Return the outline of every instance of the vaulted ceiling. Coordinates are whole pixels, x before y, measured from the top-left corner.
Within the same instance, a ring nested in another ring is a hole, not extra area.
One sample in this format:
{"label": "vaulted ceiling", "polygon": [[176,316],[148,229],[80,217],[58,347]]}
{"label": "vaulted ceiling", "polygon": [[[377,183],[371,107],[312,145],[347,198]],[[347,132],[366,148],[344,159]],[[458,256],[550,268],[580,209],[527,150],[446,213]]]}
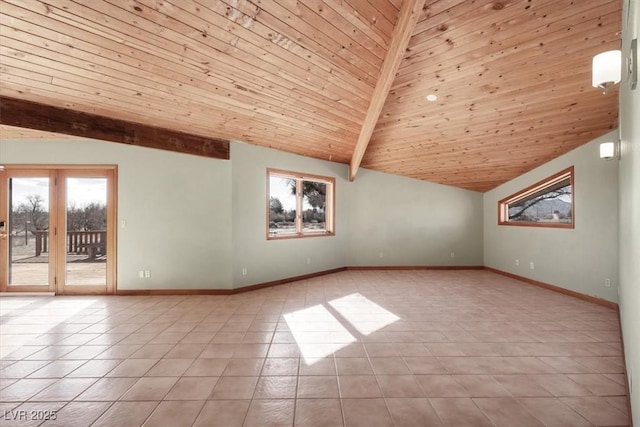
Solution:
{"label": "vaulted ceiling", "polygon": [[[185,0],[1,0],[0,5],[0,92],[3,96],[215,139],[238,140],[312,157],[350,164],[352,177],[359,166],[484,192],[617,127],[617,91],[605,95],[591,87],[591,58],[601,51],[620,48],[621,2],[600,0]],[[434,103],[426,100],[429,93],[439,97]],[[12,134],[6,127],[3,136]]]}

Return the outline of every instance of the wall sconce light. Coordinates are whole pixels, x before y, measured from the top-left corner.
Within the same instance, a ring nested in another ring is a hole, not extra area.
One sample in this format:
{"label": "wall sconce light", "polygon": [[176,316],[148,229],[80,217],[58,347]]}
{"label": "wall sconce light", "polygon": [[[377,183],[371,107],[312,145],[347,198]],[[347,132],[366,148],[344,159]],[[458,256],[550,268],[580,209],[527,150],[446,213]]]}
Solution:
{"label": "wall sconce light", "polygon": [[[620,50],[613,50],[600,53],[593,58],[592,71],[592,86],[603,89],[604,94],[608,93],[609,88],[616,84],[620,83],[622,76],[621,67],[622,69],[622,56]],[[629,79],[631,90],[635,90],[637,86],[638,74],[637,39],[632,39],[628,55],[625,59],[627,75],[625,80]]]}
{"label": "wall sconce light", "polygon": [[604,142],[599,145],[600,157],[601,159],[610,160],[618,157],[618,144],[615,142]]}
{"label": "wall sconce light", "polygon": [[621,80],[621,50],[610,50],[594,56],[592,67],[592,86],[603,89],[603,93],[606,94],[610,87],[620,82]]}

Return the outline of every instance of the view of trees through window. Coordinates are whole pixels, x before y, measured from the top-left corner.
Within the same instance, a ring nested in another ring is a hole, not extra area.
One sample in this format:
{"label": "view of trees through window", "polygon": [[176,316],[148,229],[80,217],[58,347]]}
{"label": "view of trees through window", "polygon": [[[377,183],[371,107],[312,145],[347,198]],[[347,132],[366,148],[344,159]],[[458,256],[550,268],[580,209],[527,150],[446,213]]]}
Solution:
{"label": "view of trees through window", "polygon": [[573,168],[569,168],[530,187],[504,199],[499,202],[500,224],[552,226],[573,226]]}
{"label": "view of trees through window", "polygon": [[[35,235],[37,231],[43,231],[48,229],[49,223],[49,216],[48,207],[44,199],[39,194],[30,194],[25,197],[26,200],[14,208],[11,217],[13,234],[17,235],[21,234],[26,235],[25,240],[29,241],[29,236]],[[100,203],[92,202],[83,206],[69,205],[67,212],[67,229],[70,231],[81,231],[102,230],[106,229],[106,205]]]}
{"label": "view of trees through window", "polygon": [[548,221],[570,223],[572,215],[571,190],[571,184],[536,196],[532,198],[514,203],[509,205],[509,221],[518,221],[533,222]]}
{"label": "view of trees through window", "polygon": [[309,233],[325,233],[329,231],[327,225],[327,216],[330,211],[327,207],[328,199],[328,192],[331,185],[326,182],[317,181],[310,179],[285,176],[278,174],[270,174],[269,179],[269,235],[273,237]]}

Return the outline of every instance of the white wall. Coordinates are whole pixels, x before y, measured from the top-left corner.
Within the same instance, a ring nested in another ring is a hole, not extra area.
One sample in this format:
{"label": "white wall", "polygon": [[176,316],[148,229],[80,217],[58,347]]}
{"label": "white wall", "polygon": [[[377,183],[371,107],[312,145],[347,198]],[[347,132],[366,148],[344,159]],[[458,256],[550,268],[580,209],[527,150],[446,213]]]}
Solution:
{"label": "white wall", "polygon": [[[631,383],[631,397],[633,417],[636,425],[640,425],[640,85],[632,92],[629,82],[625,81],[621,86],[620,95],[620,116],[621,154],[619,176],[620,187],[619,198],[619,227],[620,279],[620,310],[628,376]],[[640,0],[633,0],[625,5],[623,12],[623,36],[622,51],[625,56],[629,49],[631,40],[638,37],[640,22]],[[631,10],[626,10],[629,3]],[[627,12],[629,17],[627,22]]]}
{"label": "white wall", "polygon": [[349,221],[349,238],[346,265],[353,266],[445,266],[451,265],[481,266],[483,261],[482,254],[482,194],[475,192],[394,175],[364,169],[360,169],[350,189],[348,217]]}
{"label": "white wall", "polygon": [[[232,283],[231,270],[231,168],[230,162],[93,140],[22,140],[18,141],[0,140],[0,163],[33,164],[118,164],[118,223],[126,219],[126,228],[118,228],[117,281],[119,289],[205,288],[230,288]],[[137,272],[142,269],[151,270],[151,279],[140,279]]]}
{"label": "white wall", "polygon": [[[292,277],[345,266],[345,253],[348,235],[346,214],[350,205],[348,197],[347,165],[309,158],[246,144],[233,142],[231,148],[233,187],[233,279],[234,287],[238,287]],[[266,168],[273,168],[332,177],[336,177],[336,236],[324,236],[309,238],[278,240],[266,240]],[[247,268],[247,275],[242,275],[242,268]],[[311,262],[306,264],[309,257]]]}
{"label": "white wall", "polygon": [[[618,244],[617,239],[618,207],[617,195],[618,165],[616,161],[606,161],[599,158],[599,143],[617,137],[617,131],[603,136],[539,167],[484,194],[484,265],[490,267],[528,278],[612,301],[617,301],[618,275]],[[498,201],[556,173],[572,165],[574,166],[574,214],[575,228],[571,229],[507,226],[497,226]],[[604,286],[605,277],[611,279],[612,286],[608,288]],[[534,270],[530,270],[530,262],[534,262]],[[517,258],[520,262],[518,267],[514,264]]]}

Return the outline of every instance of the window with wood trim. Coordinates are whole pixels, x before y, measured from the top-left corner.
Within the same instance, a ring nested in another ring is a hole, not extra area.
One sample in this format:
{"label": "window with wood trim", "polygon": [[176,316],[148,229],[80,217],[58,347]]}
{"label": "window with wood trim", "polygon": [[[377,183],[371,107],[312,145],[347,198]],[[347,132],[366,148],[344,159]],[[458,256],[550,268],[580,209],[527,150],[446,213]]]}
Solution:
{"label": "window with wood trim", "polygon": [[499,216],[499,225],[505,225],[531,226],[563,228],[573,228],[575,211],[574,200],[574,168],[570,167],[554,175],[508,197],[498,202]]}
{"label": "window with wood trim", "polygon": [[267,169],[267,239],[274,239],[334,235],[334,200],[335,182],[334,178],[273,169]]}

